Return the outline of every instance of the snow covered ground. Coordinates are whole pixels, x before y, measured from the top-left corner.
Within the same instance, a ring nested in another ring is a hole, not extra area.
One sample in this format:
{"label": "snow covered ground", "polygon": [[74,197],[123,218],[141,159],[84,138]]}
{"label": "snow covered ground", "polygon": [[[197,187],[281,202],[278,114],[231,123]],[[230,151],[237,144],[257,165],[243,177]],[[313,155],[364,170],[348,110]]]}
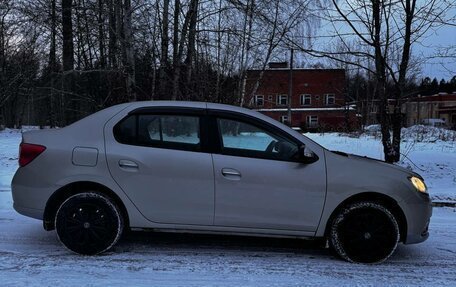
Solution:
{"label": "snow covered ground", "polygon": [[[12,199],[9,185],[17,165],[17,148],[20,141],[20,133],[6,130],[0,133],[0,286],[327,286],[331,285],[346,286],[362,285],[373,286],[456,286],[456,208],[435,208],[430,227],[430,238],[422,244],[405,246],[401,244],[394,255],[384,264],[370,266],[346,263],[335,258],[328,250],[317,247],[314,243],[300,240],[171,234],[157,234],[146,232],[137,232],[126,235],[112,251],[100,256],[92,257],[78,256],[64,249],[57,240],[55,232],[45,232],[40,221],[21,216],[12,209]],[[456,147],[455,142],[439,142],[410,144],[408,156],[423,171],[419,171],[426,179],[434,199],[455,201]],[[353,138],[331,134],[323,135],[313,134],[309,136],[325,147],[380,158],[382,154],[381,144],[372,137]]]}

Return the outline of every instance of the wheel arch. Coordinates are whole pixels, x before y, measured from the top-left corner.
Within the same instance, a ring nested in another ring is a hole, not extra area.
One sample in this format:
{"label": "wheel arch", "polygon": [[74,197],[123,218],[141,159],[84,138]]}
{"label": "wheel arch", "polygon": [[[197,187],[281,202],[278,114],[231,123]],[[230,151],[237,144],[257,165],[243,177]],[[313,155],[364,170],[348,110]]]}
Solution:
{"label": "wheel arch", "polygon": [[353,195],[346,199],[337,206],[332,212],[327,222],[326,223],[324,235],[326,239],[329,234],[331,224],[334,218],[345,206],[358,202],[365,201],[369,201],[381,204],[390,210],[398,222],[400,233],[400,242],[405,242],[407,235],[407,220],[405,215],[402,209],[399,205],[396,200],[389,196],[381,193],[375,192],[364,192]]}
{"label": "wheel arch", "polygon": [[54,222],[57,211],[59,206],[69,197],[76,194],[81,193],[81,191],[96,191],[101,193],[107,196],[112,199],[121,210],[122,214],[124,217],[124,223],[127,228],[131,225],[130,224],[128,212],[123,202],[118,195],[109,188],[99,183],[90,181],[76,181],[68,184],[62,187],[55,191],[47,201],[43,216],[43,226],[45,230],[51,230],[55,229]]}

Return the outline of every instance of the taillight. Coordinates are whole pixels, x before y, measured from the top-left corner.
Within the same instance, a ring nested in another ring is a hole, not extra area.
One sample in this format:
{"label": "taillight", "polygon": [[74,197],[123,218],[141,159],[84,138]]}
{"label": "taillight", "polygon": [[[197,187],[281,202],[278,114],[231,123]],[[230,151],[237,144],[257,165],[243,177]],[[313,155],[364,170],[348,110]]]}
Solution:
{"label": "taillight", "polygon": [[33,144],[26,143],[22,143],[20,144],[19,155],[19,163],[20,167],[24,167],[25,166],[31,162],[45,150],[46,148],[45,146]]}

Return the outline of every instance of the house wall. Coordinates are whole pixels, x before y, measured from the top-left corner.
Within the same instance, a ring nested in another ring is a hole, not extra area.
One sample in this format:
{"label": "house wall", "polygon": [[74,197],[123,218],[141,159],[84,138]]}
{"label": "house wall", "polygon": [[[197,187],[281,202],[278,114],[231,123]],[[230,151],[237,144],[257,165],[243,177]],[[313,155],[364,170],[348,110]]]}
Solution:
{"label": "house wall", "polygon": [[[342,131],[349,129],[351,130],[359,128],[359,122],[355,112],[352,111],[348,113],[337,111],[314,111],[306,112],[300,111],[298,112],[292,112],[292,119],[293,127],[298,127],[305,131],[323,131],[325,130]],[[287,111],[262,111],[262,113],[280,122],[281,116],[287,116]],[[307,118],[309,116],[317,116],[318,120],[318,124],[316,127],[308,125]]]}
{"label": "house wall", "polygon": [[[307,126],[307,116],[314,115],[318,117],[318,128],[325,129],[339,130],[346,125],[348,118],[352,126],[355,127],[356,117],[356,112],[354,109],[346,110],[345,105],[345,70],[341,69],[298,69],[293,71],[293,86],[291,102],[292,114],[292,126],[302,128]],[[279,121],[282,116],[287,116],[287,105],[281,105],[277,103],[277,98],[281,95],[288,95],[289,85],[289,69],[269,69],[264,71],[262,79],[260,80],[261,71],[255,70],[248,71],[246,87],[246,97],[245,101],[250,108],[256,109],[265,114]],[[310,94],[311,98],[311,105],[302,105],[300,96],[305,94]],[[334,94],[336,101],[332,104],[327,104],[325,94]],[[255,104],[255,95],[263,96],[264,100],[263,106]],[[258,87],[255,92],[256,85]]]}
{"label": "house wall", "polygon": [[456,111],[456,94],[445,94],[441,95],[437,94],[437,95],[430,96],[417,98],[405,103],[402,107],[402,111],[406,116],[406,122],[407,126],[415,125],[420,124],[423,119],[443,119],[450,128],[456,125],[455,119]]}

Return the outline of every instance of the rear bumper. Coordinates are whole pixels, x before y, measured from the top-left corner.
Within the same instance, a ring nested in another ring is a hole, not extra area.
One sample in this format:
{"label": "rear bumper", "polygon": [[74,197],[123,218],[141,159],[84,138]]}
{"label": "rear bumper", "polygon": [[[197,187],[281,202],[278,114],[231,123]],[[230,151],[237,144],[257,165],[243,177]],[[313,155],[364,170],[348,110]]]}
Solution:
{"label": "rear bumper", "polygon": [[25,168],[19,168],[13,178],[11,186],[12,195],[14,204],[13,205],[14,209],[19,213],[26,216],[38,219],[43,219],[44,210],[46,206],[47,200],[52,193],[53,188],[45,187],[38,185],[42,182],[41,177],[34,173],[29,171],[27,172]]}
{"label": "rear bumper", "polygon": [[414,244],[422,242],[426,240],[429,236],[429,229],[430,219],[432,215],[432,203],[428,195],[419,195],[423,198],[421,203],[409,204],[408,207],[409,213],[408,211],[407,222],[408,227],[407,236],[404,244]]}
{"label": "rear bumper", "polygon": [[15,203],[14,202],[13,206],[16,211],[20,214],[33,218],[42,220],[43,218],[44,210],[31,208],[25,207],[20,206]]}

